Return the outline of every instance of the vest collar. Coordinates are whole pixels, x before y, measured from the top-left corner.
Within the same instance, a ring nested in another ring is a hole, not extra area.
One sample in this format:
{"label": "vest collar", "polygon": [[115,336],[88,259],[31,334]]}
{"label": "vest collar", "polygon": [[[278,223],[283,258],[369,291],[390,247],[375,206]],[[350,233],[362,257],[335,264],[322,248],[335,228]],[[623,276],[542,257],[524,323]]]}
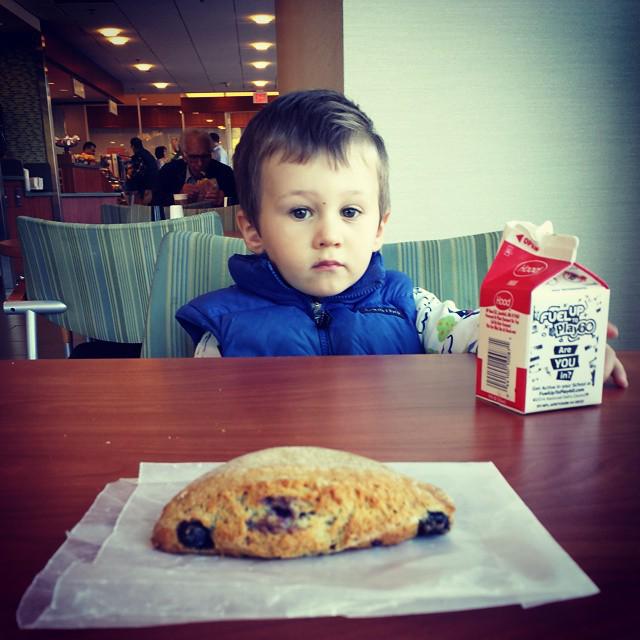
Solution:
{"label": "vest collar", "polygon": [[381,254],[375,251],[367,269],[361,278],[349,288],[337,295],[318,299],[303,293],[290,286],[284,279],[266,254],[236,255],[231,256],[228,263],[230,274],[238,286],[259,296],[278,304],[287,304],[299,307],[308,312],[311,302],[318,301],[325,303],[336,302],[346,304],[354,304],[367,297],[375,290],[381,287],[385,280],[385,271]]}

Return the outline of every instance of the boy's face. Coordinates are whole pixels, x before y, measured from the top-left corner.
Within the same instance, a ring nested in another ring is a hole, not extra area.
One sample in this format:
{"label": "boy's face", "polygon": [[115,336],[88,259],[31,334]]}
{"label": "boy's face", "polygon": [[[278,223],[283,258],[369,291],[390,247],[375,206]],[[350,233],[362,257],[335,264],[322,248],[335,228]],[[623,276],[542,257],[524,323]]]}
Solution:
{"label": "boy's face", "polygon": [[339,294],[359,280],[368,267],[372,253],[382,246],[383,232],[389,213],[380,218],[378,199],[378,158],[374,148],[368,144],[354,142],[347,153],[348,165],[334,167],[326,155],[320,154],[313,157],[305,164],[282,162],[279,155],[269,158],[262,167],[262,193],[259,217],[259,232],[247,219],[242,210],[238,215],[238,222],[248,248],[256,253],[266,252],[287,282],[301,292],[320,298]]}

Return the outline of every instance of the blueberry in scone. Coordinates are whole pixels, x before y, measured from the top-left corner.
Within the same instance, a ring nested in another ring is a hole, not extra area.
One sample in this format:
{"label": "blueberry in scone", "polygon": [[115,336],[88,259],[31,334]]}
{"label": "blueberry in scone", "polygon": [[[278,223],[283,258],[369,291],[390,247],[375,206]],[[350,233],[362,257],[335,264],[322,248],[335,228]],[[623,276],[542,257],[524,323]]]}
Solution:
{"label": "blueberry in scone", "polygon": [[376,461],[342,451],[311,447],[278,447],[254,452],[234,459],[195,480],[167,504],[154,528],[152,542],[156,548],[168,552],[272,558],[288,558],[336,553],[343,550],[395,544],[417,536],[429,536],[447,533],[452,525],[455,507],[446,493],[434,485],[420,482],[396,472]]}

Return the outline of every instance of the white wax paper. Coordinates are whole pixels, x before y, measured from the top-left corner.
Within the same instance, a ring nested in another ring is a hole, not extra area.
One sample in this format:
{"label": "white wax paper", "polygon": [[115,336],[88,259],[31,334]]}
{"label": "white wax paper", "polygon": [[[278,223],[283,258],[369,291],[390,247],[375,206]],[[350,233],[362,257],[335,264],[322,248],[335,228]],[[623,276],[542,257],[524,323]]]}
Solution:
{"label": "white wax paper", "polygon": [[368,617],[450,611],[513,604],[529,606],[595,594],[599,589],[558,545],[513,490],[491,462],[481,463],[388,463],[398,471],[440,486],[452,496],[457,507],[455,524],[448,535],[412,540],[396,546],[346,552],[331,556],[286,560],[263,560],[171,555],[152,549],[148,538],[164,504],[191,480],[219,463],[141,463],[139,480],[120,480],[108,485],[24,595],[18,610],[18,624],[23,628],[129,627],[174,624],[196,621],[327,616]]}

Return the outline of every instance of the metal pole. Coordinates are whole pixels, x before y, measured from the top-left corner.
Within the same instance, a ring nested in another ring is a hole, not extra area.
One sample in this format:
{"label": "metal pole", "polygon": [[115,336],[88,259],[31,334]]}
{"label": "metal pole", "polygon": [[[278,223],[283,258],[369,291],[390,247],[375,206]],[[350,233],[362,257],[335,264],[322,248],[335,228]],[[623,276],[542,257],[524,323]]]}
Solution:
{"label": "metal pole", "polygon": [[138,137],[142,138],[142,127],[141,110],[140,97],[138,94],[136,97],[137,106],[138,126]]}
{"label": "metal pole", "polygon": [[228,154],[229,162],[232,167],[233,165],[232,158],[233,154],[232,143],[232,126],[231,113],[226,111],[224,115],[225,121],[225,144]]}
{"label": "metal pole", "polygon": [[27,358],[30,360],[37,360],[37,341],[36,318],[36,313],[32,310],[27,310],[25,314],[27,345]]}

